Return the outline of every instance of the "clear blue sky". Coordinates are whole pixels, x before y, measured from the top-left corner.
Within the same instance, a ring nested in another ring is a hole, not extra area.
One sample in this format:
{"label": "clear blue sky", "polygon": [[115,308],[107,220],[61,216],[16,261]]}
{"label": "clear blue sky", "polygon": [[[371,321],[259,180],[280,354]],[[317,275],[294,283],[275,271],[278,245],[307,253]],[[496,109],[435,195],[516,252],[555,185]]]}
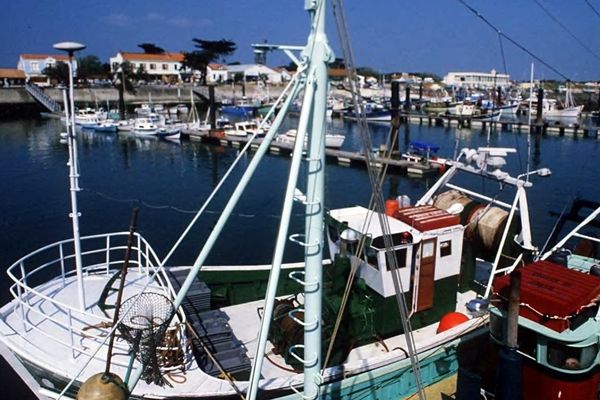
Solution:
{"label": "clear blue sky", "polygon": [[[95,54],[105,62],[119,50],[141,51],[136,45],[145,42],[154,43],[170,51],[193,50],[193,37],[212,40],[227,38],[237,43],[238,51],[226,61],[252,62],[251,43],[267,40],[271,43],[304,44],[308,30],[307,17],[303,9],[303,0],[174,0],[168,1],[142,0],[52,0],[6,0],[3,5],[0,29],[0,67],[15,67],[20,53],[52,52],[52,43],[67,40],[79,41],[89,46],[83,54]],[[382,71],[429,71],[442,75],[449,71],[504,71],[497,35],[456,0],[346,0],[345,4],[357,66],[369,66]],[[600,18],[584,0],[538,0],[592,51],[588,51],[543,12],[534,0],[466,0],[503,31],[573,80],[600,80]],[[532,58],[504,40],[507,69],[513,79],[528,80]],[[536,62],[536,78],[548,79],[559,78],[552,71]],[[334,20],[329,18],[330,40],[334,49],[338,48]],[[285,57],[271,55],[268,64],[273,65],[288,64]],[[600,0],[588,0],[599,12]]]}

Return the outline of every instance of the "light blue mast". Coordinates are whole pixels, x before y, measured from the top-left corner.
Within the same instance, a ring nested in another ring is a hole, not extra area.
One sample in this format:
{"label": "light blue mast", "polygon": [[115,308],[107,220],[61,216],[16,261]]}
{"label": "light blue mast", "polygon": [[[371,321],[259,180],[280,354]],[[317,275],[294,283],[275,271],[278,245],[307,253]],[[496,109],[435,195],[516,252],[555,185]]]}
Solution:
{"label": "light blue mast", "polygon": [[[224,226],[266,152],[290,107],[304,86],[304,99],[296,137],[281,218],[281,222],[274,252],[264,308],[263,321],[259,335],[258,346],[248,389],[248,399],[256,398],[262,365],[278,282],[300,168],[305,140],[308,139],[308,151],[305,160],[308,164],[306,199],[306,228],[303,240],[291,238],[305,246],[306,267],[304,280],[305,284],[305,345],[295,346],[304,348],[304,356],[293,354],[304,362],[305,368],[304,398],[317,398],[319,389],[321,361],[321,337],[320,326],[322,286],[323,212],[326,109],[328,85],[328,65],[334,58],[325,34],[325,10],[326,0],[305,0],[305,8],[311,17],[311,32],[304,50],[295,81],[285,102],[236,187],[181,287],[173,303],[176,309],[181,305],[192,283],[218,238]],[[139,366],[128,382],[129,391],[133,391],[142,374],[143,367]],[[297,49],[289,46],[278,46],[294,59],[289,51]]]}
{"label": "light blue mast", "polygon": [[248,400],[256,399],[260,377],[273,310],[285,244],[287,237],[292,203],[297,185],[305,138],[308,142],[305,160],[307,164],[307,183],[304,204],[306,208],[305,229],[304,235],[293,235],[289,238],[305,247],[305,271],[302,279],[294,278],[305,286],[305,303],[304,310],[295,310],[291,313],[304,312],[304,321],[291,317],[304,326],[304,345],[295,345],[288,351],[304,365],[304,399],[318,398],[321,366],[321,324],[322,284],[322,256],[323,242],[325,142],[326,112],[328,85],[328,65],[335,57],[329,46],[325,32],[325,12],[326,0],[305,0],[305,7],[311,18],[311,32],[306,46],[302,52],[302,80],[304,84],[304,99],[301,111],[286,190],[282,214],[265,301],[264,310],[255,358],[250,378],[248,393]]}
{"label": "light blue mast", "polygon": [[[307,85],[314,85],[314,99],[310,124],[307,159],[308,169],[306,197],[305,240],[305,281],[308,285],[305,289],[305,296],[304,371],[304,397],[310,399],[318,397],[321,378],[322,357],[321,344],[322,285],[324,205],[324,187],[326,116],[328,84],[328,64],[335,58],[329,46],[325,30],[326,0],[306,0],[305,7],[311,15],[313,22],[313,27],[306,51],[311,51]],[[316,282],[315,286],[310,286],[312,282]]]}

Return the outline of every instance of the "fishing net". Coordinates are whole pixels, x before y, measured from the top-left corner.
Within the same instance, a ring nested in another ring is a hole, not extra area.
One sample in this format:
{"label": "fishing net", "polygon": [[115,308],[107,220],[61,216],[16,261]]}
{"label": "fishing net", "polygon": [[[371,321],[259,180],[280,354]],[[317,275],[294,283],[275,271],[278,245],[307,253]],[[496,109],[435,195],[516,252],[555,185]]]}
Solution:
{"label": "fishing net", "polygon": [[141,377],[148,383],[152,382],[161,386],[165,384],[160,368],[158,349],[161,345],[164,336],[174,312],[174,308],[170,300],[165,296],[159,293],[145,292],[125,300],[122,304],[119,316],[120,322],[119,329],[125,339],[131,346],[136,357],[142,364],[144,369]]}

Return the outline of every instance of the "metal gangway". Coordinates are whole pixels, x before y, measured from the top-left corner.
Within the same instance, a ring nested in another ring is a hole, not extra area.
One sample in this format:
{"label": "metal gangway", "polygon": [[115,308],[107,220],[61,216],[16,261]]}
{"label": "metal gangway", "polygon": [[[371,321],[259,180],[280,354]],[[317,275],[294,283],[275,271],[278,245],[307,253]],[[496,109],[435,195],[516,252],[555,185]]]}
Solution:
{"label": "metal gangway", "polygon": [[38,86],[30,83],[26,83],[25,88],[30,95],[37,101],[51,112],[56,113],[60,113],[62,109],[59,103],[50,97]]}

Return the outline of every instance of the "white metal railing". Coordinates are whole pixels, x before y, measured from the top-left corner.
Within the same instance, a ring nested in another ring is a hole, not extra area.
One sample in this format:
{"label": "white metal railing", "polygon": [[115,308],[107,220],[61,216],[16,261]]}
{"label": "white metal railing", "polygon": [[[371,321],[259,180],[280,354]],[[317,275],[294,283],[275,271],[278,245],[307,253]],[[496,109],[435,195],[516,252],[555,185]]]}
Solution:
{"label": "white metal railing", "polygon": [[[43,247],[21,258],[7,269],[7,274],[13,282],[9,290],[16,301],[14,310],[23,322],[23,338],[29,331],[34,330],[51,341],[71,349],[73,358],[80,355],[94,356],[83,345],[83,339],[90,339],[104,342],[109,328],[101,328],[102,324],[110,324],[112,320],[92,311],[92,307],[97,307],[96,303],[83,311],[77,307],[58,300],[43,292],[44,286],[52,281],[64,288],[75,274],[75,255],[73,251],[73,239],[67,239]],[[81,237],[82,255],[82,267],[84,275],[109,276],[121,269],[129,232],[118,232]],[[154,279],[153,283],[162,288],[168,297],[174,298],[176,294],[155,252],[141,235],[135,234],[134,244],[131,250],[129,268],[136,268],[139,275]],[[67,341],[63,336],[47,333],[39,326],[46,321],[52,322],[53,329],[61,329],[69,335]],[[43,312],[41,308],[35,306],[39,302],[54,306],[65,314],[51,314]],[[84,330],[90,326],[101,333],[95,334]]]}

